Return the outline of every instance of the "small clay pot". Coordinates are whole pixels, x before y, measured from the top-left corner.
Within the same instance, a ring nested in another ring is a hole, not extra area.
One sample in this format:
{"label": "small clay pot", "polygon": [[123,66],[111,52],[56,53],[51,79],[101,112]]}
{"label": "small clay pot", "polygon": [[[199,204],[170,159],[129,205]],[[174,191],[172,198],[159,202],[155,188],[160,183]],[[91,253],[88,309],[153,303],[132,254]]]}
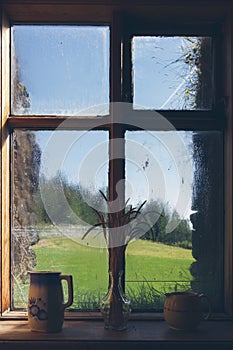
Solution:
{"label": "small clay pot", "polygon": [[[201,320],[209,318],[211,312],[211,308],[209,300],[206,295],[189,292],[174,292],[165,294],[166,298],[164,305],[164,319],[168,324],[170,328],[177,330],[182,330],[182,331],[195,329],[200,325]],[[204,299],[207,301],[209,309],[208,314],[204,315],[203,312],[203,305],[202,300]]]}

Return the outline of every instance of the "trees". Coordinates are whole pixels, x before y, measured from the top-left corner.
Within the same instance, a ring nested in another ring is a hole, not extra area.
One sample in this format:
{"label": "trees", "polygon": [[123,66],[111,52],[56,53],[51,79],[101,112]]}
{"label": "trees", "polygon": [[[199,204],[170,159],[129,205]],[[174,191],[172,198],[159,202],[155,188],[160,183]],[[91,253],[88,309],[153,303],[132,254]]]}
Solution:
{"label": "trees", "polygon": [[[188,219],[182,219],[176,211],[170,212],[164,204],[157,201],[152,201],[146,205],[144,210],[146,214],[145,220],[149,225],[152,225],[152,229],[147,231],[141,238],[142,239],[160,242],[165,244],[178,246],[186,248],[191,248],[192,232]],[[62,181],[62,186],[64,194],[69,205],[73,212],[85,223],[93,225],[96,224],[96,216],[94,212],[87,202],[84,200],[83,195],[85,192],[85,198],[89,198],[89,203],[93,203],[96,209],[100,207],[102,198],[99,194],[93,193],[77,185],[68,183],[68,182],[62,174],[57,174],[56,176],[50,179],[43,179],[43,188],[50,203],[56,203],[53,208],[50,208],[53,217],[60,218],[62,223],[62,219],[68,216],[63,206],[56,197],[56,188]],[[37,196],[37,207],[36,211],[37,215],[37,221],[42,224],[51,223],[38,191]],[[176,220],[179,224],[172,232],[166,232],[166,228],[168,223],[171,218]],[[155,224],[151,224],[155,221],[155,218],[158,219]]]}
{"label": "trees", "polygon": [[[96,224],[96,217],[94,212],[87,202],[84,200],[83,195],[87,198],[89,198],[91,203],[96,207],[99,207],[101,199],[99,195],[90,191],[89,191],[76,184],[69,183],[63,174],[59,173],[52,178],[47,179],[42,177],[41,182],[43,182],[43,191],[46,191],[46,197],[49,202],[57,204],[52,207],[49,210],[53,217],[57,218],[57,222],[62,224],[63,219],[68,217],[69,213],[64,212],[67,210],[59,200],[59,192],[56,190],[61,187],[69,207],[70,207],[77,217],[88,224]],[[47,213],[43,202],[41,198],[40,190],[38,189],[36,196],[37,200],[36,210],[37,220],[39,224],[52,223]],[[68,220],[70,224],[73,224],[71,220]]]}
{"label": "trees", "polygon": [[[145,212],[148,212],[147,217],[150,222],[154,222],[156,214],[158,217],[158,219],[151,229],[153,230],[148,231],[142,238],[143,239],[160,242],[169,245],[173,245],[182,247],[187,248],[191,248],[192,246],[191,242],[192,238],[192,230],[188,219],[181,218],[176,210],[172,212],[169,211],[167,206],[157,201],[150,201],[145,208]],[[168,223],[170,219],[175,219],[178,224],[172,232],[166,232],[166,228]],[[161,214],[159,217],[159,212]]]}

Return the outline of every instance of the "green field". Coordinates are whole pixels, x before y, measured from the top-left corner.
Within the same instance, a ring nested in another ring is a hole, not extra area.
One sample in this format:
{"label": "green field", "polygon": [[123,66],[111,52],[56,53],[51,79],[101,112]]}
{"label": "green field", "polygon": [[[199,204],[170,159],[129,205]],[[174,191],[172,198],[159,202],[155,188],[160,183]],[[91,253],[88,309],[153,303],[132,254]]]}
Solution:
{"label": "green field", "polygon": [[[126,252],[126,291],[127,295],[131,300],[135,309],[140,308],[160,308],[163,302],[163,293],[169,291],[189,288],[191,277],[189,268],[193,260],[191,250],[141,240],[137,240],[129,245]],[[74,295],[75,293],[73,308],[85,308],[87,309],[98,308],[99,301],[107,291],[108,279],[108,255],[106,249],[101,249],[82,246],[66,237],[42,238],[33,248],[36,253],[37,261],[36,270],[43,270],[60,271],[64,274],[69,274],[73,275],[74,285]]]}

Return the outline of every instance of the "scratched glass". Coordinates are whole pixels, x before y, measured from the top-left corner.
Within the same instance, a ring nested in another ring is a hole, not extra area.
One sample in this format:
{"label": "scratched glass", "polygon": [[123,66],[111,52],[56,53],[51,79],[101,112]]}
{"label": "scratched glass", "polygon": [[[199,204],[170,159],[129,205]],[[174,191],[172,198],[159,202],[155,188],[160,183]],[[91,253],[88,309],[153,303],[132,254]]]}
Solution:
{"label": "scratched glass", "polygon": [[109,26],[49,25],[14,25],[12,29],[11,66],[12,78],[11,89],[12,93],[11,114],[16,115],[46,115],[89,116],[105,115],[109,113],[109,32]]}
{"label": "scratched glass", "polygon": [[[28,271],[61,271],[65,274],[72,274],[74,281],[74,301],[71,308],[86,310],[92,310],[98,308],[100,299],[106,292],[108,279],[107,270],[107,250],[85,244],[82,238],[87,230],[89,224],[97,223],[97,218],[90,206],[98,206],[103,200],[99,192],[100,189],[106,193],[108,182],[108,131],[74,131],[68,130],[54,131],[48,130],[36,131],[16,129],[12,136],[13,161],[12,172],[12,201],[11,240],[12,248],[11,271],[12,309],[26,309],[29,283]],[[66,146],[64,156],[61,157],[61,164],[57,163],[60,155],[60,150]],[[93,164],[100,156],[102,161],[101,166]],[[104,239],[97,231],[95,239]],[[53,141],[57,147],[53,147]]]}
{"label": "scratched glass", "polygon": [[156,36],[134,36],[132,40],[132,69],[133,91],[133,101],[134,109],[159,110],[211,110],[213,101],[213,89],[212,38],[208,37],[172,36],[174,37]]}

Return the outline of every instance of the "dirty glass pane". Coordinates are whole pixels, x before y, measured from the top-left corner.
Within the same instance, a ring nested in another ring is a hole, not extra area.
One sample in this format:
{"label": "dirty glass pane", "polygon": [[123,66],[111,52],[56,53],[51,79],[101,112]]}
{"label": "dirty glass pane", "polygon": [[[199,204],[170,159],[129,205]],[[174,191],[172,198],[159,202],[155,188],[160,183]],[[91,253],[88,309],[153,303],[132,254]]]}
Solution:
{"label": "dirty glass pane", "polygon": [[[126,294],[131,299],[134,311],[157,311],[162,309],[165,292],[191,289],[209,296],[214,311],[219,312],[223,311],[222,299],[223,293],[223,145],[221,132],[163,132],[127,131],[126,136],[126,198],[130,198],[129,204],[137,206],[147,199],[143,212],[152,224],[152,230],[148,231],[129,244],[126,251]],[[98,230],[93,232],[93,236],[82,239],[90,224],[96,223],[96,218],[89,206],[101,208],[102,199],[99,193],[100,189],[107,193],[108,160],[108,133],[103,131],[82,132],[78,131],[29,131],[17,130],[13,132],[12,146],[13,152],[12,199],[12,308],[26,308],[28,281],[27,270],[54,270],[73,275],[75,296],[72,309],[95,310],[99,307],[99,301],[106,292],[108,284],[108,254]],[[153,213],[162,213],[157,221],[153,223]]]}
{"label": "dirty glass pane", "polygon": [[165,132],[127,131],[126,136],[126,199],[130,198],[129,203],[136,207],[146,200],[143,210],[146,221],[151,224],[152,230],[145,229],[137,240],[131,243],[127,249],[127,281],[126,286],[127,294],[132,300],[135,309],[154,310],[162,310],[164,301],[164,293],[173,291],[192,290],[209,295],[213,309],[217,312],[223,311],[223,168],[223,140],[221,132],[169,131]]}
{"label": "dirty glass pane", "polygon": [[25,308],[27,304],[27,297],[29,282],[27,271],[46,270],[56,271],[73,275],[74,283],[74,302],[72,307],[85,310],[98,308],[100,298],[106,293],[108,280],[107,253],[99,242],[104,238],[97,233],[90,243],[89,237],[83,241],[82,239],[89,226],[96,223],[96,217],[91,207],[96,207],[103,200],[99,193],[100,189],[106,193],[108,177],[108,131],[24,131],[19,129],[14,131],[12,138],[13,160],[12,187],[12,264],[11,268],[12,294],[12,308]]}
{"label": "dirty glass pane", "polygon": [[212,108],[213,98],[213,77],[212,54],[212,39],[208,37],[172,36],[174,37],[156,36],[134,36],[132,40],[132,68],[133,90],[133,101],[134,109],[179,110],[208,110]]}
{"label": "dirty glass pane", "polygon": [[11,49],[12,55],[11,72],[12,70],[11,84],[12,94],[11,113],[15,115],[89,115],[93,116],[109,114],[109,26],[46,25],[13,25],[12,30],[12,44]]}

